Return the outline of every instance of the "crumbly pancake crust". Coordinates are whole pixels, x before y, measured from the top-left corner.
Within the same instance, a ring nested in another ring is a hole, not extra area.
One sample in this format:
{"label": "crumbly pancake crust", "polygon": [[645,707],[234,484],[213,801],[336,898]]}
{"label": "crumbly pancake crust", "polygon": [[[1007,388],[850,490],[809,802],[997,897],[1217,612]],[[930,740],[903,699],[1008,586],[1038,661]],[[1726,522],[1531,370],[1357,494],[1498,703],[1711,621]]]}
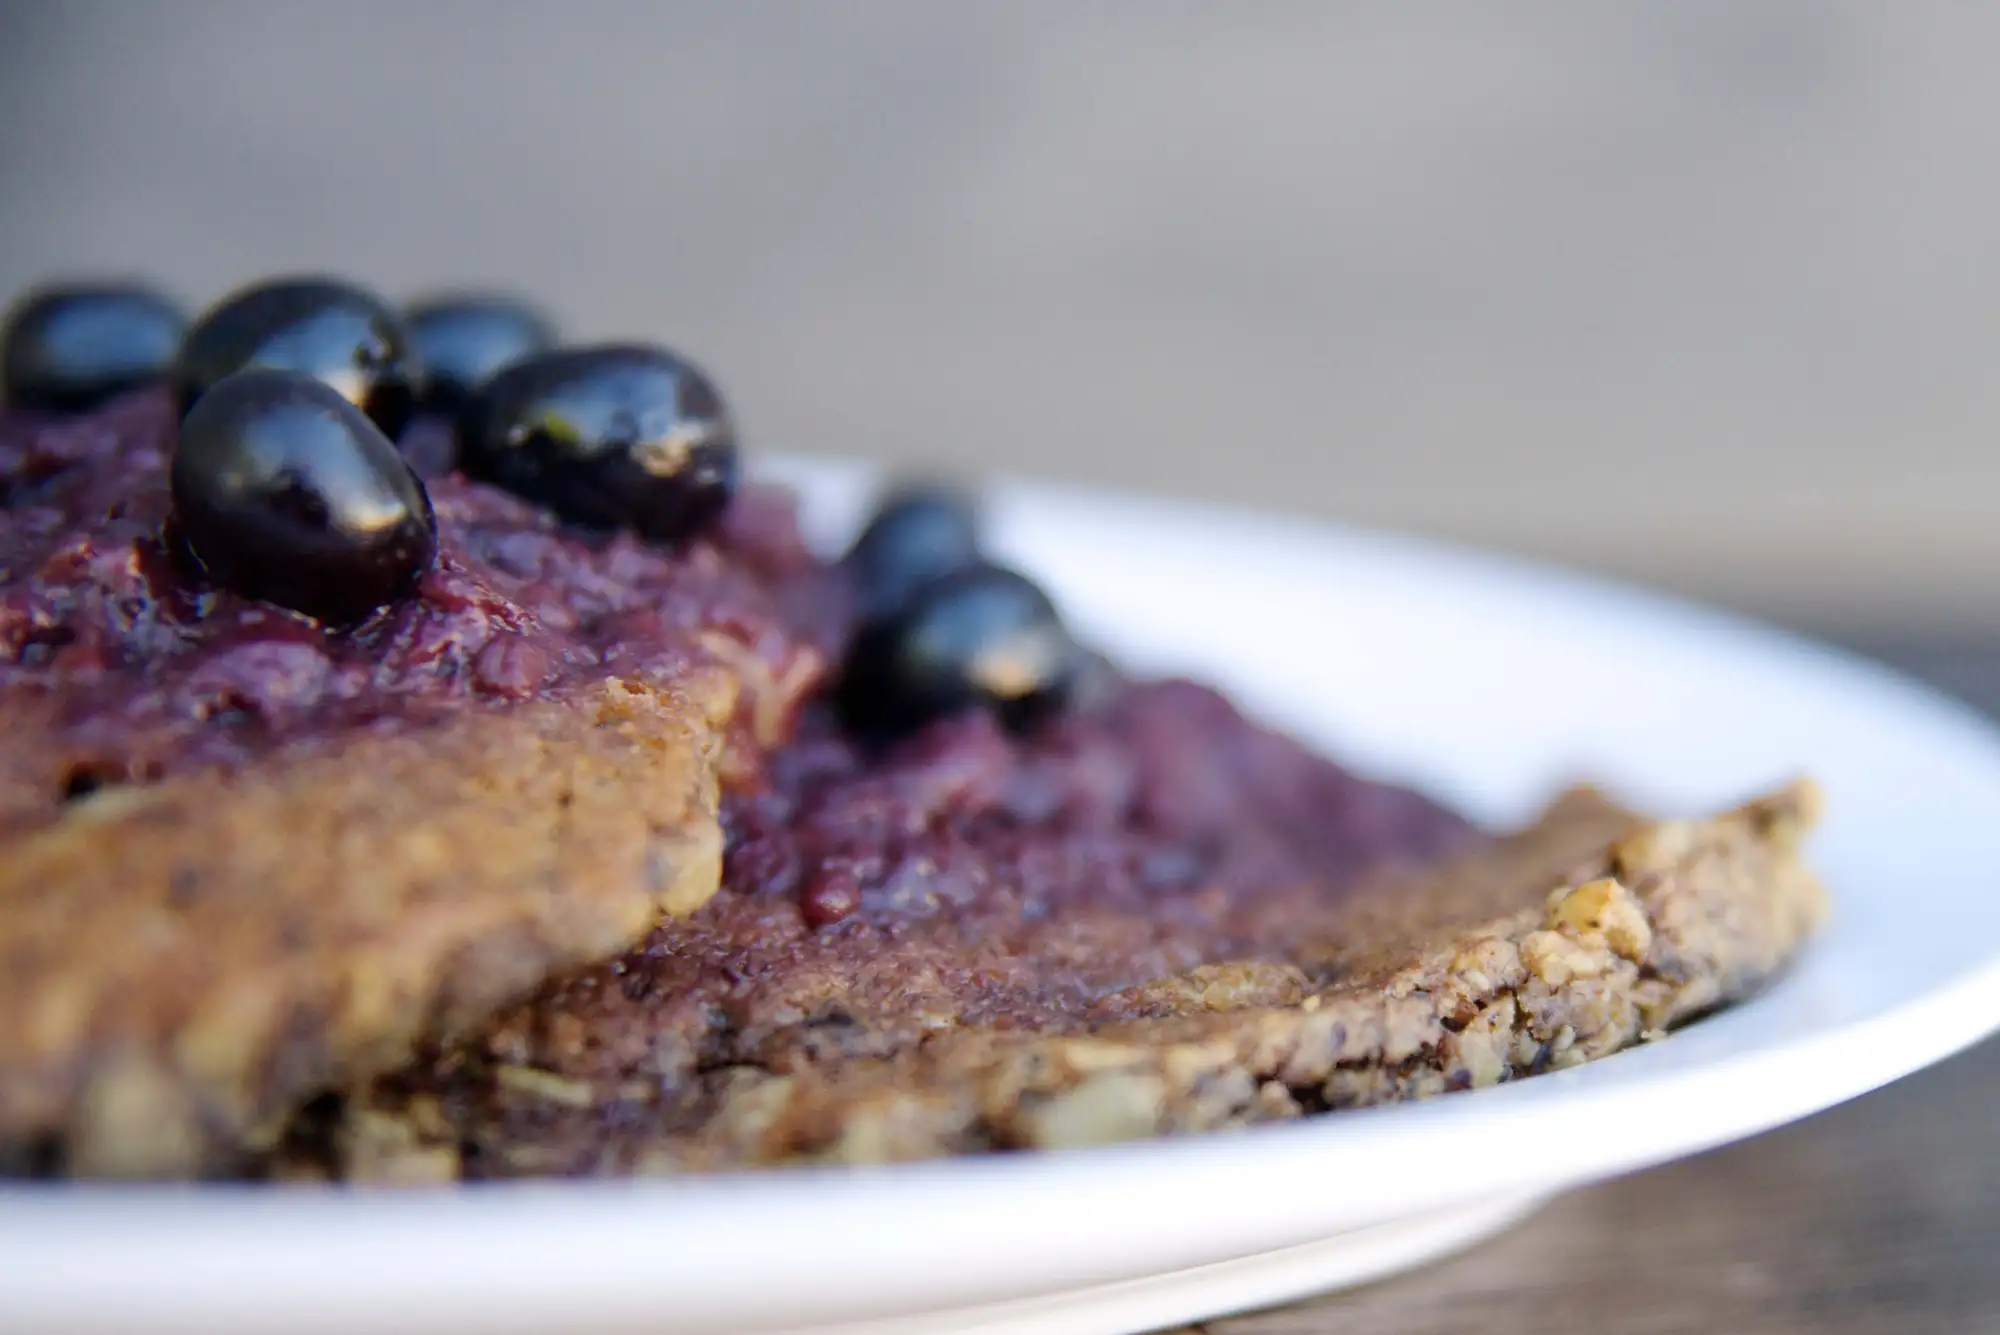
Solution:
{"label": "crumbly pancake crust", "polygon": [[318,1091],[398,1064],[418,1041],[459,1033],[550,974],[622,950],[666,912],[690,912],[716,891],[722,857],[713,762],[715,728],[729,708],[728,683],[709,678],[669,691],[611,680],[591,699],[468,712],[428,729],[342,737],[320,749],[291,749],[235,770],[199,770],[149,786],[107,788],[0,842],[0,1143],[11,1167],[89,1176],[174,1176],[229,1169],[244,1147],[270,1143],[289,1110]]}
{"label": "crumbly pancake crust", "polygon": [[1791,958],[1825,913],[1824,891],[1799,858],[1800,839],[1817,817],[1817,791],[1803,782],[1707,821],[1647,821],[1586,790],[1569,794],[1528,830],[1425,872],[1397,875],[1302,924],[1293,958],[1207,965],[1141,986],[1115,1006],[1126,1018],[1095,1024],[1087,1015],[1037,1031],[948,1028],[883,1055],[851,1056],[866,1044],[839,1044],[825,1058],[796,1043],[778,1063],[719,1065],[674,1088],[584,1079],[463,1050],[378,1085],[302,1137],[276,1174],[396,1181],[448,1180],[463,1175],[652,1174],[802,1163],[895,1161],[988,1150],[1052,1148],[1203,1130],[1480,1087],[1605,1056],[1758,990]]}

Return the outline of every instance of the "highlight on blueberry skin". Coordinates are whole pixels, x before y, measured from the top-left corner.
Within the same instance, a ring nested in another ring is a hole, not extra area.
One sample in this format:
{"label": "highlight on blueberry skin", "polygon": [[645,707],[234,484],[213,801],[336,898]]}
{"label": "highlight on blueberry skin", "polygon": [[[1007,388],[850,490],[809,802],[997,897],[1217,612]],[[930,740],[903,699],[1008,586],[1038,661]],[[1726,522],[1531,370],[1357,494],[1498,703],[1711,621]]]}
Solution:
{"label": "highlight on blueberry skin", "polygon": [[490,379],[458,419],[458,465],[467,475],[498,485],[580,526],[628,530],[652,542],[672,545],[698,535],[724,511],[739,485],[739,460],[731,419],[718,391],[702,370],[663,347],[628,342],[557,350],[515,362]]}
{"label": "highlight on blueberry skin", "polygon": [[160,291],[139,282],[105,281],[46,285],[29,291],[0,318],[0,401],[13,408],[65,413],[84,411],[161,380],[171,364],[186,328],[186,317],[178,305]]}
{"label": "highlight on blueberry skin", "polygon": [[399,312],[366,288],[328,277],[273,278],[236,290],[199,316],[183,337],[173,368],[173,378],[183,414],[224,377],[251,368],[288,371],[320,380],[367,413],[393,439],[412,416],[423,371]]}
{"label": "highlight on blueberry skin", "polygon": [[914,732],[933,721],[972,708],[990,709],[1009,728],[1024,730],[1062,708],[1084,666],[1086,658],[1045,592],[1025,575],[985,563],[966,567],[926,584],[896,615],[862,626],[850,647],[836,697],[845,726],[861,737],[883,743]]}
{"label": "highlight on blueberry skin", "polygon": [[968,494],[942,483],[912,483],[901,486],[886,495],[841,562],[855,592],[860,617],[869,623],[894,614],[928,583],[980,562],[981,533],[977,505]]}
{"label": "highlight on blueberry skin", "polygon": [[185,418],[170,469],[174,528],[195,562],[213,583],[335,624],[355,621],[408,595],[436,556],[436,523],[427,491],[382,431],[347,398],[317,378],[292,372],[253,368],[220,380],[196,402]]}
{"label": "highlight on blueberry skin", "polygon": [[522,358],[549,350],[557,341],[555,325],[545,314],[524,299],[492,292],[453,292],[420,299],[407,308],[406,321],[414,349],[427,374],[419,405],[424,412],[457,414],[485,382],[503,368]]}

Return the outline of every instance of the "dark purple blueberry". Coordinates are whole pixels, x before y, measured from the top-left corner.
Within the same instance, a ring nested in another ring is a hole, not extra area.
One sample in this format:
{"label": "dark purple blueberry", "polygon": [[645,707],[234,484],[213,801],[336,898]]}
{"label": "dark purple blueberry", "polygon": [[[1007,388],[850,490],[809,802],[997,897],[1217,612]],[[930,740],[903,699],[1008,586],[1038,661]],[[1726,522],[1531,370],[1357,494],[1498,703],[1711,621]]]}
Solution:
{"label": "dark purple blueberry", "polygon": [[347,398],[317,378],[293,372],[252,368],[221,380],[196,402],[183,422],[170,473],[175,525],[195,560],[215,583],[332,622],[353,621],[408,594],[435,558],[437,526],[425,488],[381,430]]}
{"label": "dark purple blueberry", "polygon": [[1061,707],[1082,666],[1083,656],[1047,595],[1023,575],[991,564],[966,567],[926,584],[894,616],[863,626],[851,646],[838,690],[839,709],[849,730],[878,742],[910,733],[937,719],[977,706],[992,709],[1009,728],[1023,729]]}
{"label": "dark purple blueberry", "polygon": [[978,513],[969,496],[948,487],[927,484],[902,487],[885,498],[842,562],[852,581],[862,618],[870,622],[896,613],[923,585],[980,561]]}
{"label": "dark purple blueberry", "polygon": [[699,532],[722,512],[737,487],[739,466],[730,418],[717,391],[701,371],[671,352],[649,345],[617,344],[560,350],[517,361],[490,379],[459,418],[457,438],[460,469],[550,509],[566,521],[595,528],[623,527],[655,542],[676,543]]}
{"label": "dark purple blueberry", "polygon": [[282,370],[317,378],[360,407],[392,438],[400,433],[412,413],[423,370],[400,316],[383,300],[363,288],[337,280],[309,277],[271,280],[237,290],[199,317],[183,338],[172,372],[183,412],[224,377],[248,368]]}
{"label": "dark purple blueberry", "polygon": [[428,411],[455,415],[490,376],[513,362],[553,347],[556,337],[553,325],[542,313],[524,301],[498,294],[463,293],[440,296],[415,303],[408,308],[407,323],[414,347],[427,375],[421,405]]}
{"label": "dark purple blueberry", "polygon": [[177,305],[150,287],[126,281],[45,286],[29,292],[7,312],[0,334],[0,395],[9,406],[56,412],[83,411],[159,379],[172,361],[187,321]]}

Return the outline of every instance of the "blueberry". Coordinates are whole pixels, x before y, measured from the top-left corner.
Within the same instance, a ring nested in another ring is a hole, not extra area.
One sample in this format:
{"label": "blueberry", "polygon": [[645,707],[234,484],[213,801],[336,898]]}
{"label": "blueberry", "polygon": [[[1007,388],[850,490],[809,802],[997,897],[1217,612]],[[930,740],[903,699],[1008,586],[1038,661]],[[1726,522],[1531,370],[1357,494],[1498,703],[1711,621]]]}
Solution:
{"label": "blueberry", "polygon": [[111,282],[48,286],[31,291],[7,313],[0,335],[0,395],[11,406],[61,412],[82,411],[159,379],[171,362],[187,321],[178,307],[159,292],[137,283]]}
{"label": "blueberry", "polygon": [[412,413],[422,368],[398,314],[373,293],[339,280],[307,277],[272,280],[240,289],[201,315],[184,336],[173,370],[183,412],[225,376],[250,367],[289,371],[317,378],[363,409],[392,437],[398,435]]}
{"label": "blueberry", "polygon": [[546,351],[555,343],[555,328],[543,314],[522,300],[497,294],[460,293],[419,301],[408,308],[407,321],[414,347],[427,375],[422,404],[429,411],[456,414],[483,383],[505,366],[528,355]]}
{"label": "blueberry", "polygon": [[870,622],[896,613],[925,584],[978,562],[980,537],[977,510],[969,498],[952,488],[936,485],[912,485],[898,489],[883,501],[842,562],[852,581],[862,618]]}
{"label": "blueberry", "polygon": [[1023,575],[988,563],[959,569],[924,586],[894,616],[863,626],[851,646],[838,689],[838,705],[847,727],[862,736],[884,741],[913,731],[934,720],[975,706],[993,709],[1007,726],[1022,729],[1062,707],[1084,659],[1045,592]]}
{"label": "blueberry", "polygon": [[730,418],[717,391],[702,372],[674,354],[650,345],[614,344],[554,351],[516,362],[491,378],[459,417],[457,441],[461,469],[547,507],[568,522],[599,528],[624,527],[656,542],[675,543],[696,533],[723,511],[737,486],[739,466]]}
{"label": "blueberry", "polygon": [[407,594],[436,555],[436,522],[424,487],[381,430],[346,398],[317,378],[284,370],[250,369],[218,381],[188,412],[169,473],[175,526],[198,564],[213,581],[243,594],[333,622],[353,621]]}

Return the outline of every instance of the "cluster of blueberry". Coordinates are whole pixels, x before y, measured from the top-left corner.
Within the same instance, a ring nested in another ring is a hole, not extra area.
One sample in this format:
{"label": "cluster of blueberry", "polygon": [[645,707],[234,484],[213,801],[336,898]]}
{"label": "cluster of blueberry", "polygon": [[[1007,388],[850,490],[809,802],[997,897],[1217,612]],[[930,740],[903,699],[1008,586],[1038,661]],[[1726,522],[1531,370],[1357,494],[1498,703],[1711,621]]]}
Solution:
{"label": "cluster of blueberry", "polygon": [[893,738],[975,703],[990,709],[1007,725],[1021,729],[1059,708],[1094,661],[1077,644],[1047,594],[1027,577],[983,557],[976,512],[965,498],[947,489],[917,486],[895,493],[881,506],[843,560],[859,602],[859,627],[849,647],[837,699],[848,727],[866,736]]}
{"label": "cluster of blueberry", "polygon": [[587,526],[629,528],[658,543],[681,542],[722,511],[737,482],[736,448],[722,399],[701,371],[664,349],[635,343],[557,349],[551,323],[522,301],[486,296],[430,300],[401,313],[365,288],[328,278],[265,281],[237,291],[189,323],[161,294],[135,284],[46,288],[17,305],[0,337],[7,401],[30,410],[77,411],[161,378],[171,385],[183,418],[170,476],[179,535],[203,571],[218,584],[328,620],[354,620],[404,595],[434,558],[435,524],[424,488],[392,443],[419,409],[455,420],[457,467]]}
{"label": "cluster of blueberry", "polygon": [[[680,355],[637,342],[561,348],[550,322],[526,302],[487,294],[427,300],[400,311],[361,286],[319,277],[260,282],[233,293],[190,322],[170,300],[142,284],[82,284],[41,289],[16,304],[0,330],[0,386],[10,407],[45,413],[78,413],[151,383],[170,384],[182,420],[169,475],[178,540],[211,582],[333,623],[353,622],[407,595],[436,556],[436,522],[425,486],[394,443],[418,412],[452,421],[456,467],[590,530],[623,529],[667,547],[696,536],[724,510],[739,483],[738,453],[728,412],[710,378]],[[859,600],[858,628],[838,696],[843,714],[858,732],[891,737],[970,705],[986,705],[1011,724],[1027,723],[1060,703],[1087,662],[1045,594],[1033,582],[982,557],[975,508],[950,490],[916,487],[885,502],[844,560]]]}

